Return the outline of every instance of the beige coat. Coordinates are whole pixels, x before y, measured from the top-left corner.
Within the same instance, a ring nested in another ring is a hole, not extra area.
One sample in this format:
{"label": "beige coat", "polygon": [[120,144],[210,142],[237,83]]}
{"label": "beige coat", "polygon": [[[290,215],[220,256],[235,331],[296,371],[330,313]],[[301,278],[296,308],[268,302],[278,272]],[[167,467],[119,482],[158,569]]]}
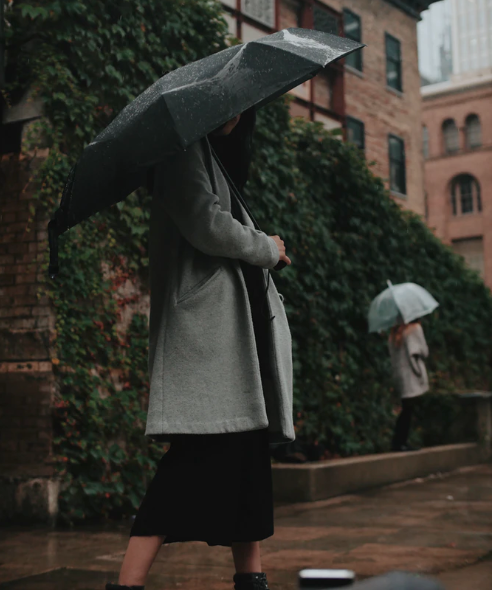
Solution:
{"label": "beige coat", "polygon": [[396,346],[390,337],[388,344],[391,361],[393,376],[401,398],[409,398],[418,396],[423,394],[429,390],[429,384],[427,372],[424,360],[428,357],[429,351],[421,324],[411,324],[405,328],[402,339],[401,344]]}

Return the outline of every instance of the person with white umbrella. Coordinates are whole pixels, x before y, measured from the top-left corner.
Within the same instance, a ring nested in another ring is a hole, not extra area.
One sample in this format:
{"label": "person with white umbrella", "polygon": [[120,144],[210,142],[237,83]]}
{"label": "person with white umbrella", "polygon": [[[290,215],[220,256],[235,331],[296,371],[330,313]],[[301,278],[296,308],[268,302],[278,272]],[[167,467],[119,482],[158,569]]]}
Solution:
{"label": "person with white umbrella", "polygon": [[374,299],[369,310],[369,332],[382,331],[391,328],[388,343],[393,376],[402,402],[402,409],[396,423],[392,444],[393,451],[410,451],[415,449],[408,444],[408,437],[410,429],[415,398],[424,394],[429,390],[429,383],[425,361],[429,353],[420,318],[434,311],[439,304],[424,288],[414,283],[406,283],[394,285],[388,280],[388,288]]}

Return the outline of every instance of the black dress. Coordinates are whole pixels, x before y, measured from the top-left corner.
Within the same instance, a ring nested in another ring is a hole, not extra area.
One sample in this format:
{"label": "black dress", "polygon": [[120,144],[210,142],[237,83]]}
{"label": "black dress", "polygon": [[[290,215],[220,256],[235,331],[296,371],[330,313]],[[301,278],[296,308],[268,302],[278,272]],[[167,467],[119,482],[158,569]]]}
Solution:
{"label": "black dress", "polygon": [[[202,435],[179,435],[170,437],[171,446],[159,463],[156,475],[151,482],[136,516],[130,536],[165,535],[164,543],[191,541],[205,541],[211,546],[216,545],[231,546],[232,542],[250,542],[263,540],[273,535],[273,498],[268,428],[249,432]],[[240,261],[249,296],[261,373],[263,377],[269,375],[269,325],[264,298],[262,269]],[[238,218],[238,212],[232,204],[234,217]]]}

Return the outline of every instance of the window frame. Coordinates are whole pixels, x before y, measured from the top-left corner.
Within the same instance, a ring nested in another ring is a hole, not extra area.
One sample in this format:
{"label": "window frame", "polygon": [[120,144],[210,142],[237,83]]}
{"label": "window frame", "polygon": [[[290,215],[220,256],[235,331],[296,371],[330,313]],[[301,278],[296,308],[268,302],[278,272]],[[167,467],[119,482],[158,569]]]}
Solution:
{"label": "window frame", "polygon": [[[478,236],[469,237],[454,239],[452,240],[452,244],[451,246],[454,252],[464,260],[466,266],[471,270],[476,271],[483,280],[485,279],[486,266],[485,263],[485,247],[484,238],[483,234]],[[458,251],[455,248],[463,243],[475,241],[476,240],[480,240],[480,244],[482,248],[482,250],[479,254],[482,260],[482,268],[478,268],[471,266],[472,259]]]}
{"label": "window frame", "polygon": [[[455,176],[450,183],[450,188],[451,212],[454,217],[472,215],[480,215],[482,212],[482,201],[480,184],[476,177],[468,173],[464,173]],[[472,209],[465,212],[463,208],[464,202],[462,189],[467,181],[469,182],[469,197],[471,201]]]}
{"label": "window frame", "polygon": [[[265,27],[269,27],[271,29],[276,29],[276,19],[277,5],[280,0],[265,0],[266,2],[272,2],[272,22],[268,22],[258,17],[254,16],[250,13],[246,11],[246,6],[244,5],[250,1],[248,0],[241,0],[240,5],[240,10],[242,14],[243,14],[252,20],[261,24]],[[256,0],[250,0],[255,2]],[[257,0],[263,2],[263,0]]]}
{"label": "window frame", "polygon": [[[342,61],[330,63],[324,70],[329,74],[332,91],[331,108],[326,107],[315,104],[314,77],[307,82],[310,90],[306,99],[295,95],[294,103],[304,109],[308,110],[308,119],[314,121],[315,114],[319,113],[339,122],[340,127],[344,128],[345,118],[344,79],[345,66]],[[242,25],[247,24],[267,34],[272,34],[279,31],[280,13],[280,0],[275,0],[275,24],[274,28],[265,25],[241,11],[241,0],[236,0],[235,9],[231,3],[227,4],[222,3],[223,8],[230,16],[236,20],[237,37],[242,41]],[[314,29],[313,14],[313,7],[316,6],[329,14],[336,22],[338,36],[343,36],[343,20],[342,13],[337,11],[320,0],[300,0],[300,12],[298,16],[302,28]]]}
{"label": "window frame", "polygon": [[[389,181],[390,191],[396,194],[399,194],[403,196],[407,196],[407,180],[406,159],[405,140],[401,137],[395,134],[389,133],[388,136],[388,149],[389,171]],[[398,163],[402,163],[403,171],[403,188],[397,189],[392,187],[393,178],[392,171],[392,165]],[[392,140],[396,140],[401,143],[402,155],[402,161],[397,161],[392,154],[391,145],[392,147]]]}
{"label": "window frame", "polygon": [[[465,146],[466,150],[472,150],[480,148],[482,145],[482,129],[479,115],[474,113],[470,113],[465,119]],[[478,134],[478,144],[469,144],[469,130],[471,130],[471,125],[469,125],[469,119],[471,123],[474,119],[478,125],[478,130],[474,131]]]}
{"label": "window frame", "polygon": [[[448,117],[443,121],[441,125],[441,129],[443,149],[443,155],[452,155],[457,154],[460,150],[460,131],[457,125],[455,119]],[[446,131],[447,124],[451,122],[454,124],[456,132],[456,148],[449,150],[448,147]]]}
{"label": "window frame", "polygon": [[[347,115],[346,114],[345,123],[346,133],[347,137],[346,138],[347,142],[350,142],[359,148],[363,152],[365,152],[365,123],[357,118]],[[362,137],[362,147],[348,138],[349,126],[350,123],[354,123],[361,127]]]}
{"label": "window frame", "polygon": [[429,144],[429,133],[428,126],[424,124],[422,126],[422,155],[424,159],[428,159],[430,155]]}
{"label": "window frame", "polygon": [[[362,26],[361,17],[350,9],[344,8],[342,12],[343,12],[343,29],[345,37],[361,43],[362,41]],[[361,49],[354,52],[345,58],[345,65],[359,72],[363,72],[363,54]],[[358,22],[358,35],[352,36],[347,34],[345,27],[346,15],[350,16]],[[357,66],[348,62],[349,59],[354,59],[358,62]]]}
{"label": "window frame", "polygon": [[[385,55],[386,73],[385,71],[386,79],[386,86],[389,88],[402,93],[403,91],[402,68],[402,62],[401,41],[397,38],[390,34],[385,31]],[[397,73],[398,86],[396,87],[389,83],[388,75],[389,67],[390,63],[394,63],[398,64]],[[399,54],[399,58],[397,59],[392,56],[388,55],[388,42],[395,42],[398,44]]]}
{"label": "window frame", "polygon": [[335,35],[340,35],[341,31],[341,25],[337,16],[333,12],[330,7],[323,4],[315,3],[314,2],[312,10],[312,28],[315,30],[322,31],[316,28],[315,23],[316,15],[316,11],[327,14],[335,22],[337,27],[336,32],[332,33],[331,31],[323,31]]}

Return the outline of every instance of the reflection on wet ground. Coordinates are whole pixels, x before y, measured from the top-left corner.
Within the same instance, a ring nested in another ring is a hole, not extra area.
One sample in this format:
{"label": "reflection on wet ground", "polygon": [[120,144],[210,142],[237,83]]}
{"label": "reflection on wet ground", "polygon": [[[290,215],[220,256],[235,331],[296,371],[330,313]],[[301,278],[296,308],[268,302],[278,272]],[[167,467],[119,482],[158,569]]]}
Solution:
{"label": "reflection on wet ground", "polygon": [[[353,569],[359,577],[378,575],[395,569],[436,575],[447,589],[491,589],[491,468],[486,465],[460,471],[448,475],[370,491],[361,494],[336,498],[322,502],[277,507],[275,536],[263,543],[263,568],[268,574],[271,589],[297,589],[297,572],[305,567]],[[100,526],[73,530],[23,529],[3,529],[0,538],[0,589],[102,589],[106,581],[116,580],[126,547],[129,525]],[[232,589],[233,567],[230,550],[224,547],[210,547],[202,543],[177,543],[164,546],[150,574],[147,589]]]}

